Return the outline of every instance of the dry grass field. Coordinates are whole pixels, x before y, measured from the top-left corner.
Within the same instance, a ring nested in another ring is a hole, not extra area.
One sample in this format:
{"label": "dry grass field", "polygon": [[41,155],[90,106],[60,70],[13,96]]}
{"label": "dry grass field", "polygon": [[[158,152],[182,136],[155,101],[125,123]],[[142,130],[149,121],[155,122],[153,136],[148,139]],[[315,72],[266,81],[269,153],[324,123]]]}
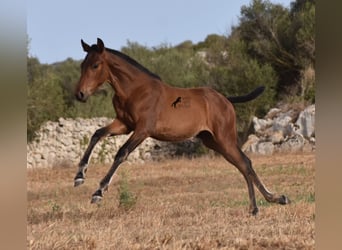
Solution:
{"label": "dry grass field", "polygon": [[161,162],[149,162],[142,164],[122,164],[100,205],[90,204],[91,196],[109,166],[90,165],[85,183],[77,188],[73,188],[73,178],[76,172],[76,166],[45,169],[32,169],[27,171],[27,249],[34,249],[247,249],[313,249],[315,232],[315,192],[314,188],[315,170],[315,154],[290,154],[292,155],[257,156],[251,157],[255,169],[262,180],[270,190],[288,195],[293,203],[285,206],[267,203],[256,190],[259,213],[255,217],[248,214],[248,196],[246,183],[239,172],[220,157],[208,157],[193,159],[168,160]]}

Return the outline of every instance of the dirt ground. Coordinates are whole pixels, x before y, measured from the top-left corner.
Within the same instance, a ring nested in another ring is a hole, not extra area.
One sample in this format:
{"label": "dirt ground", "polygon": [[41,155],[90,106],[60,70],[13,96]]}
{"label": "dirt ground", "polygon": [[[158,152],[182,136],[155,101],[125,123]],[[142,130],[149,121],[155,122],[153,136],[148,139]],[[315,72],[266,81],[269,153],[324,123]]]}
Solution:
{"label": "dirt ground", "polygon": [[314,249],[315,240],[315,154],[290,154],[292,155],[251,156],[254,168],[261,179],[270,191],[287,195],[292,203],[288,205],[269,204],[256,190],[259,212],[257,216],[251,216],[248,212],[249,204],[247,186],[241,174],[221,157],[205,157],[193,159],[182,159],[136,164],[124,163],[118,170],[100,205],[90,204],[91,195],[97,188],[99,182],[110,166],[89,165],[86,182],[77,188],[73,188],[73,180],[77,166],[40,169],[28,169],[27,174],[27,249],[34,249],[248,249]]}

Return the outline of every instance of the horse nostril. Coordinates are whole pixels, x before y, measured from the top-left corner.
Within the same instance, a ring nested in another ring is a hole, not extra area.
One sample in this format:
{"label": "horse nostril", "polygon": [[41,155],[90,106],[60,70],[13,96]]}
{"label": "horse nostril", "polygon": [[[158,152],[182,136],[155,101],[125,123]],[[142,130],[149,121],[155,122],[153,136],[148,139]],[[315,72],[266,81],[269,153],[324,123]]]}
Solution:
{"label": "horse nostril", "polygon": [[77,100],[84,102],[85,100],[85,96],[83,92],[82,91],[78,91],[80,92],[76,93],[76,96]]}

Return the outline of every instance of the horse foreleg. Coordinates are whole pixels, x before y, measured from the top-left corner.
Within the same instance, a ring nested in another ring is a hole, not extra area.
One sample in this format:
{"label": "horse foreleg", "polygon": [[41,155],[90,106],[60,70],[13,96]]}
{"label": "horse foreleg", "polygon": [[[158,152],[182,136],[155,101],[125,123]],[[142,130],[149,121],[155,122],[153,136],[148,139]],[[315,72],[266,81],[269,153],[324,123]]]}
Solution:
{"label": "horse foreleg", "polygon": [[130,153],[148,137],[142,133],[138,133],[134,132],[133,134],[119,150],[115,157],[115,158],[114,162],[106,175],[102,180],[98,189],[92,196],[91,204],[92,203],[96,203],[100,201],[103,197],[104,190],[105,191],[107,191],[109,185],[116,170],[121,163],[125,161]]}
{"label": "horse foreleg", "polygon": [[96,131],[92,136],[89,144],[79,164],[78,165],[78,170],[74,179],[74,185],[75,187],[80,185],[84,183],[86,171],[87,171],[89,159],[94,148],[97,143],[103,138],[109,135],[117,135],[124,134],[129,132],[126,126],[118,120],[116,118],[112,123],[107,126],[101,128],[97,130]]}

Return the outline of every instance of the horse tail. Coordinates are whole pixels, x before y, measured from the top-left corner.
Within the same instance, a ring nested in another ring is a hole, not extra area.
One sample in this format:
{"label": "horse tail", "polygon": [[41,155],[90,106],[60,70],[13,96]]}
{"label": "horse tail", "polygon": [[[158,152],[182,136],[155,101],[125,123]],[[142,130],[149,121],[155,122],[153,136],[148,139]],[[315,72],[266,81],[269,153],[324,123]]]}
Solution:
{"label": "horse tail", "polygon": [[231,96],[226,98],[232,103],[241,103],[250,101],[258,97],[264,91],[265,87],[263,86],[259,86],[251,92],[246,95],[240,96]]}

